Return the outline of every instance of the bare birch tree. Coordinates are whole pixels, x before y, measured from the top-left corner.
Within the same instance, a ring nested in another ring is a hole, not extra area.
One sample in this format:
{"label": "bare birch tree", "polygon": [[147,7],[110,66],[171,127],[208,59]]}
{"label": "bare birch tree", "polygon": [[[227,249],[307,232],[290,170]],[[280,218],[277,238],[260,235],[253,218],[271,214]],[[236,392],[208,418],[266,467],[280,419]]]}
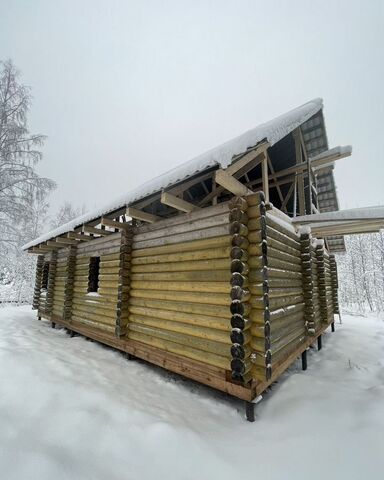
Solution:
{"label": "bare birch tree", "polygon": [[25,236],[21,229],[31,216],[31,206],[43,201],[46,196],[55,186],[52,180],[40,177],[37,173],[35,168],[37,163],[41,160],[42,154],[40,149],[45,139],[42,134],[31,134],[28,129],[27,116],[31,103],[31,93],[29,88],[19,82],[20,74],[11,61],[0,62],[0,250],[7,251],[11,248],[17,247]]}

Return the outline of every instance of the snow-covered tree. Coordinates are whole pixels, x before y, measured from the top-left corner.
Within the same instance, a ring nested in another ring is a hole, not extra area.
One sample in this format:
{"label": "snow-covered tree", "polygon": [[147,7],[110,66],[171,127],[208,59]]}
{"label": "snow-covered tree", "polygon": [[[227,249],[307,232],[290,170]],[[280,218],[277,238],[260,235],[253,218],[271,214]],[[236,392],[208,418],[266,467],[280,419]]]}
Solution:
{"label": "snow-covered tree", "polygon": [[41,160],[42,154],[40,150],[45,138],[42,134],[31,134],[28,129],[27,116],[31,103],[31,96],[30,89],[19,82],[20,74],[11,61],[0,62],[0,249],[10,247],[17,247],[20,241],[21,227],[27,223],[31,213],[30,208],[37,202],[43,201],[49,191],[56,187],[52,180],[39,176],[36,171],[36,164]]}
{"label": "snow-covered tree", "polygon": [[57,213],[53,216],[51,220],[50,225],[52,229],[56,228],[64,224],[85,213],[85,207],[78,208],[73,206],[70,202],[66,202],[61,205]]}
{"label": "snow-covered tree", "polygon": [[384,233],[380,232],[375,234],[351,235],[345,237],[346,249],[346,253],[337,255],[336,259],[338,264],[339,278],[339,296],[341,305],[347,309],[362,312],[367,309],[371,311],[384,311]]}
{"label": "snow-covered tree", "polygon": [[0,282],[12,284],[18,298],[31,295],[35,259],[29,257],[20,250],[21,245],[41,234],[44,217],[48,209],[47,197],[50,191],[55,188],[55,184],[51,179],[40,177],[36,171],[36,165],[41,159],[42,155],[41,150],[45,137],[40,134],[30,134],[28,126],[27,117],[31,102],[31,89],[20,82],[20,74],[11,61],[0,62],[0,273]]}

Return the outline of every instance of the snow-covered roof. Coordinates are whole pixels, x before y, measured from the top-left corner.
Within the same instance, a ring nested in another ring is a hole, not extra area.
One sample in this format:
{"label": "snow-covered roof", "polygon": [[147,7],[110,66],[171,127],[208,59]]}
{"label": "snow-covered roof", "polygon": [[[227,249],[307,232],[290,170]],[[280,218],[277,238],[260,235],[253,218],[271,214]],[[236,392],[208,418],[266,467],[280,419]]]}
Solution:
{"label": "snow-covered roof", "polygon": [[21,248],[25,250],[55,237],[71,231],[85,223],[89,222],[102,216],[129,205],[143,198],[167,188],[200,172],[216,166],[224,168],[231,164],[233,157],[238,155],[255,146],[265,139],[272,146],[305,122],[323,108],[323,99],[317,98],[290,111],[256,127],[231,140],[196,157],[167,172],[116,198],[112,201],[81,216],[45,234],[26,244]]}

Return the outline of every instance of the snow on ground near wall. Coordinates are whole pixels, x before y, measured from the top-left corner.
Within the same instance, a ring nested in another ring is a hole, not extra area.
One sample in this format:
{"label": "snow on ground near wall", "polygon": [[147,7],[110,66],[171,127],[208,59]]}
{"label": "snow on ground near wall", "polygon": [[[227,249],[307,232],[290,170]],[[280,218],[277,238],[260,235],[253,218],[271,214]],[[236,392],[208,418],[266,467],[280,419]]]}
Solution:
{"label": "snow on ground near wall", "polygon": [[384,411],[384,322],[379,319],[345,316],[343,325],[336,324],[336,333],[323,335],[323,350],[309,352],[307,372],[301,372],[298,360],[256,407],[257,421],[252,424],[242,420],[243,404],[220,393],[185,380],[139,361],[128,361],[120,353],[79,337],[70,338],[63,329],[54,331],[46,321],[38,322],[28,307],[5,307],[0,310],[0,477],[9,480],[40,479],[93,479],[112,480],[169,478],[174,479],[270,479],[345,479],[379,478],[384,467],[383,446]]}

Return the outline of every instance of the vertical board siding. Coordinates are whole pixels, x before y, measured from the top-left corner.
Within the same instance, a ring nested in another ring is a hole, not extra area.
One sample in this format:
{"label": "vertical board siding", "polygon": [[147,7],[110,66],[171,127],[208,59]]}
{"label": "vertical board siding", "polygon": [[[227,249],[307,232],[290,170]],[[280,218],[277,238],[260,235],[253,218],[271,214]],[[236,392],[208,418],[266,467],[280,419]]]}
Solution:
{"label": "vertical board siding", "polygon": [[230,369],[230,289],[229,285],[230,271],[230,253],[229,218],[227,205],[219,205],[144,226],[136,228],[133,240],[130,270],[129,311],[127,337],[140,342],[221,368]]}

